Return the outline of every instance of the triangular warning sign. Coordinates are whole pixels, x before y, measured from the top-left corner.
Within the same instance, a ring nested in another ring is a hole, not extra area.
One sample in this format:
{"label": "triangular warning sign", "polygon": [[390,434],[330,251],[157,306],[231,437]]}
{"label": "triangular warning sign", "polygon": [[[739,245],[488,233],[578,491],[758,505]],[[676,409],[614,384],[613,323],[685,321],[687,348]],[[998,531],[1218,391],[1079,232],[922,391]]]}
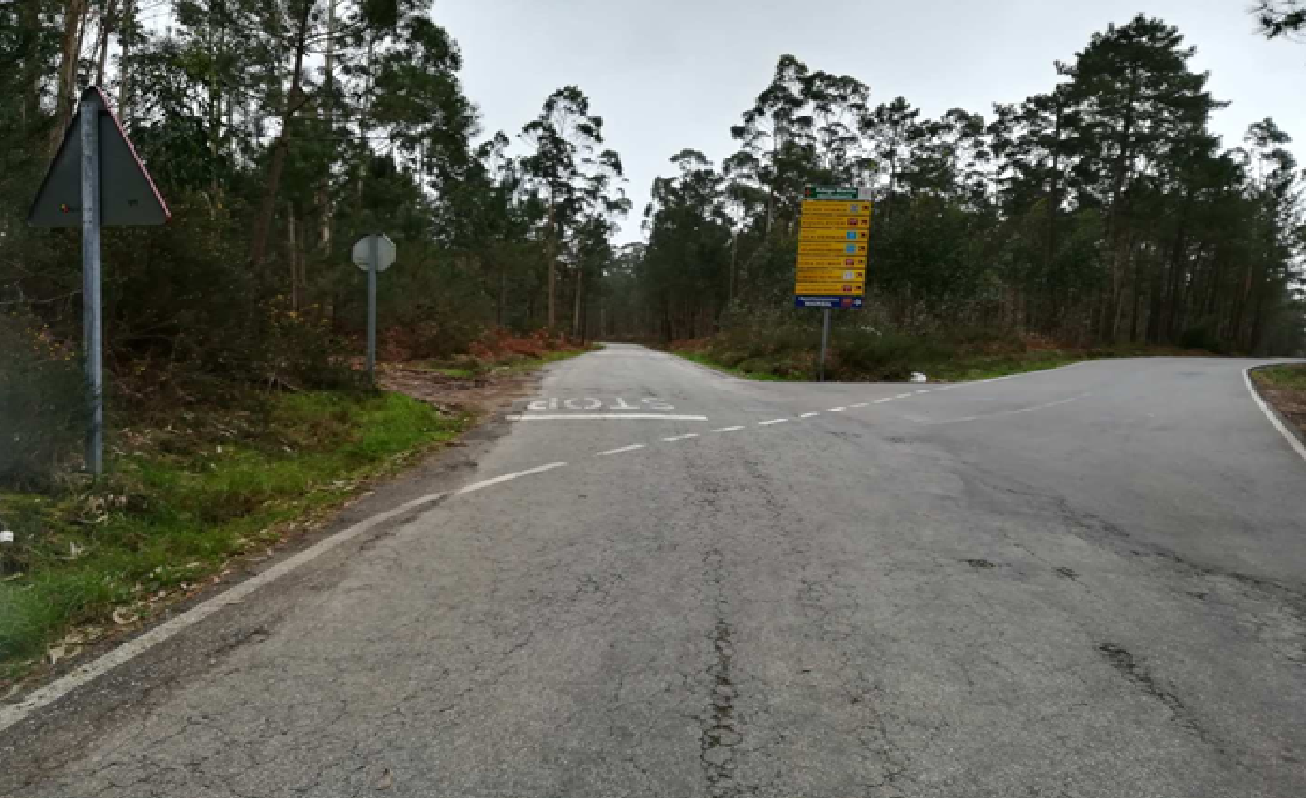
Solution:
{"label": "triangular warning sign", "polygon": [[167,221],[170,214],[161,196],[98,87],[89,87],[85,92],[30,210],[28,220],[33,226],[50,227],[80,226],[82,219],[81,177],[82,139],[80,132],[81,110],[89,99],[97,107],[100,177],[101,226],[159,225]]}

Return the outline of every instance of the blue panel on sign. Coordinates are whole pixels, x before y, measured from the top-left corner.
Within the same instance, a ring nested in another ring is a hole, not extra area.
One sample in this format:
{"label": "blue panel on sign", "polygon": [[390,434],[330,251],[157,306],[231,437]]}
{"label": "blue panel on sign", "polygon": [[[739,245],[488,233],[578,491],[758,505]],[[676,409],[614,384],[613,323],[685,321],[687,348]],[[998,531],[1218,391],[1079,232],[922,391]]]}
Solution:
{"label": "blue panel on sign", "polygon": [[846,239],[851,240],[857,240],[857,231],[847,231],[846,234]]}
{"label": "blue panel on sign", "polygon": [[856,245],[852,244],[848,244],[850,245],[846,245],[845,252],[848,254],[856,254]]}
{"label": "blue panel on sign", "polygon": [[863,297],[835,296],[805,296],[795,296],[795,308],[861,308],[863,304]]}

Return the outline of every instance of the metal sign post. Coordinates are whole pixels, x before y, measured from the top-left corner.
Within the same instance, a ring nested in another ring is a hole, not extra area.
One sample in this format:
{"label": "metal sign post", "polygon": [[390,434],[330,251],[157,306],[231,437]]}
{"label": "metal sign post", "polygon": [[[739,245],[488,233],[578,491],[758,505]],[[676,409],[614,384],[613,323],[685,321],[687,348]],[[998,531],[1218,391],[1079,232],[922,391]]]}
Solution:
{"label": "metal sign post", "polygon": [[359,239],[355,244],[352,251],[352,261],[361,269],[367,271],[368,283],[367,353],[366,357],[369,380],[375,383],[376,347],[376,314],[377,274],[385,270],[394,263],[396,256],[396,246],[386,235],[378,233]]}
{"label": "metal sign post", "polygon": [[89,403],[89,421],[85,459],[87,468],[94,477],[101,476],[103,464],[103,392],[101,334],[100,157],[98,122],[99,99],[83,96],[80,102],[81,180],[83,275],[83,312],[85,369]]}
{"label": "metal sign post", "polygon": [[367,368],[370,382],[375,382],[376,340],[376,301],[378,258],[377,236],[369,236],[368,241],[368,311],[367,334]]}
{"label": "metal sign post", "polygon": [[823,382],[831,320],[831,312],[830,308],[823,308],[823,321],[820,351],[818,369],[818,381]]}
{"label": "metal sign post", "polygon": [[105,226],[157,225],[165,223],[171,214],[99,88],[92,85],[82,93],[78,107],[29,211],[28,224],[40,227],[82,227],[84,356],[90,418],[86,444],[86,469],[98,478],[103,470],[104,399],[102,357],[100,229]]}

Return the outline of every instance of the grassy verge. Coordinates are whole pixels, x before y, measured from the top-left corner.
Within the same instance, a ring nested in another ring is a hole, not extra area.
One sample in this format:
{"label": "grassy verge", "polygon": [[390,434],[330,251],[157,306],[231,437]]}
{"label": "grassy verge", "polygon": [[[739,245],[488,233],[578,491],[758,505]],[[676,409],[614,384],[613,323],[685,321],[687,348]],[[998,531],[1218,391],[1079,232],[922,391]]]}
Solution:
{"label": "grassy verge", "polygon": [[744,365],[730,365],[715,357],[711,352],[679,349],[671,349],[674,354],[696,363],[749,379],[765,381],[802,381],[810,378],[798,372],[790,370],[781,373],[768,367],[767,363],[759,363]]}
{"label": "grassy verge", "polygon": [[1307,430],[1307,367],[1300,365],[1273,366],[1254,369],[1251,373],[1254,384],[1265,400],[1281,414],[1297,432],[1300,440],[1304,438],[1304,434]]}
{"label": "grassy verge", "polygon": [[1254,382],[1260,387],[1273,389],[1294,390],[1301,392],[1307,391],[1307,368],[1302,365],[1287,365],[1283,366],[1273,366],[1254,369],[1252,375]]}
{"label": "grassy verge", "polygon": [[361,480],[396,469],[427,447],[457,436],[472,418],[443,414],[424,403],[396,394],[305,393],[275,395],[245,410],[170,411],[118,430],[111,439],[109,475],[94,486],[70,484],[50,494],[0,492],[0,516],[17,539],[0,550],[0,685],[31,670],[43,658],[71,654],[77,647],[143,620],[172,599],[195,590],[224,568],[230,557],[263,550],[292,532],[299,521],[335,506],[359,490]]}
{"label": "grassy verge", "polygon": [[[831,348],[826,370],[828,379],[847,381],[907,381],[913,372],[923,372],[929,381],[960,381],[985,379],[1030,371],[1055,368],[1088,359],[1156,355],[1194,354],[1170,350],[1129,347],[1082,349],[1027,347],[1018,341],[992,341],[977,343],[891,335],[855,335]],[[726,338],[671,347],[671,352],[695,362],[753,380],[814,380],[816,352],[810,347]]]}

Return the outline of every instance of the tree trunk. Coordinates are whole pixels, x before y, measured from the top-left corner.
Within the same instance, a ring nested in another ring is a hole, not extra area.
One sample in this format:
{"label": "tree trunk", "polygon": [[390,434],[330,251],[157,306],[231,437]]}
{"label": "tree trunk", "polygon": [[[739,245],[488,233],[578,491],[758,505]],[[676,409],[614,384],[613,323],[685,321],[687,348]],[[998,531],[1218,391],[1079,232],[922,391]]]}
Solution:
{"label": "tree trunk", "polygon": [[1131,155],[1131,138],[1134,120],[1134,104],[1138,89],[1137,69],[1132,67],[1130,84],[1122,124],[1122,129],[1118,139],[1118,151],[1113,168],[1113,177],[1111,193],[1111,204],[1107,227],[1107,240],[1109,259],[1109,271],[1112,288],[1111,299],[1106,310],[1112,316],[1104,319],[1103,335],[1112,343],[1116,339],[1124,266],[1120,261],[1120,214]]}
{"label": "tree trunk", "polygon": [[551,186],[548,214],[547,259],[548,272],[547,277],[547,322],[546,327],[552,335],[556,320],[555,305],[556,277],[556,250],[557,246],[555,220],[555,194]]}
{"label": "tree trunk", "polygon": [[296,225],[294,203],[287,203],[287,226],[288,238],[287,259],[290,269],[290,290],[291,310],[298,312],[300,308],[299,286],[300,286],[296,253]]}
{"label": "tree trunk", "polygon": [[62,143],[64,131],[72,115],[72,96],[76,75],[76,68],[80,53],[80,43],[87,13],[87,0],[68,0],[65,11],[63,31],[61,38],[60,62],[57,74],[55,113],[55,124],[51,131],[48,147],[49,156],[54,157]]}
{"label": "tree trunk", "polygon": [[103,82],[105,65],[107,58],[108,41],[110,28],[114,24],[117,11],[117,0],[108,0],[106,7],[101,17],[96,59],[95,85],[100,86]]}
{"label": "tree trunk", "polygon": [[[327,0],[327,36],[324,57],[324,74],[323,115],[330,133],[334,134],[334,69],[335,45],[334,38],[336,18],[336,0]],[[332,237],[333,208],[329,188],[329,179],[325,176],[318,188],[316,201],[321,211],[321,220],[318,241],[319,249],[324,252],[330,250]]]}
{"label": "tree trunk", "polygon": [[123,12],[119,32],[120,53],[119,76],[118,116],[125,126],[129,117],[130,81],[131,74],[129,62],[133,28],[135,23],[135,16],[136,0],[123,0]]}
{"label": "tree trunk", "polygon": [[580,328],[582,300],[584,287],[584,269],[578,264],[575,288],[572,327],[572,333],[574,337],[581,337],[581,332]]}
{"label": "tree trunk", "polygon": [[261,209],[256,221],[251,250],[251,264],[257,267],[264,259],[278,192],[289,144],[289,127],[295,114],[305,101],[302,88],[302,72],[312,0],[301,0],[302,8],[296,33],[293,70],[291,78],[291,84],[281,122],[281,130],[274,147]]}

